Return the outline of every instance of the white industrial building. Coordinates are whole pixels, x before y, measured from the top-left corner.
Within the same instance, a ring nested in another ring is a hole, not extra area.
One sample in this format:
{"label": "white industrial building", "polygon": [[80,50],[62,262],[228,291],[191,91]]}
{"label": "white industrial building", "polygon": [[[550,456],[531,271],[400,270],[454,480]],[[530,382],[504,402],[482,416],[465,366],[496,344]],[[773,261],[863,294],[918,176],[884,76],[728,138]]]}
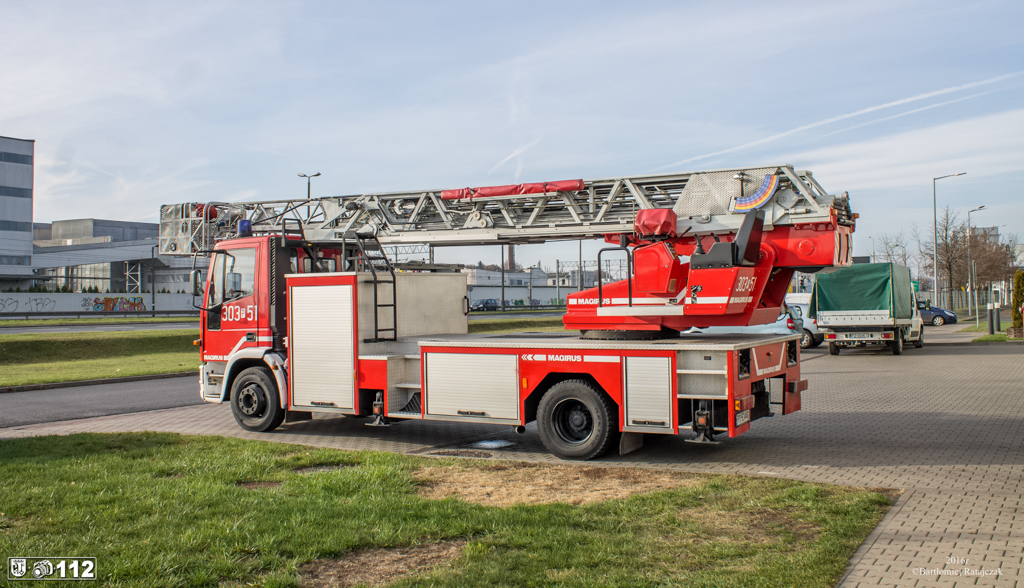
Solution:
{"label": "white industrial building", "polygon": [[32,271],[33,235],[32,231],[33,211],[34,163],[34,141],[0,136],[0,288],[10,283],[26,287],[31,284]]}

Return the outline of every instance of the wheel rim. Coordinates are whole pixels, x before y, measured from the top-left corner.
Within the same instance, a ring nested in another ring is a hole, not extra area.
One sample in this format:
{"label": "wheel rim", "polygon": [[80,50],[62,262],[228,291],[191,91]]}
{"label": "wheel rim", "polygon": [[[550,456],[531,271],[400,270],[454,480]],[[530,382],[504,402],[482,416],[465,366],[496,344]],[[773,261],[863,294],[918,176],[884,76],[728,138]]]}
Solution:
{"label": "wheel rim", "polygon": [[594,433],[594,419],[592,413],[583,403],[576,399],[566,399],[557,404],[553,412],[553,421],[555,433],[562,442],[572,445],[584,444]]}
{"label": "wheel rim", "polygon": [[801,339],[801,346],[805,348],[809,347],[811,338],[810,334],[808,331],[804,331],[804,332]]}
{"label": "wheel rim", "polygon": [[937,326],[941,326],[944,322],[944,319],[941,317],[935,317],[933,320],[933,325]]}
{"label": "wheel rim", "polygon": [[237,406],[242,414],[249,418],[257,419],[263,416],[267,406],[266,397],[261,387],[256,384],[248,384],[238,392]]}

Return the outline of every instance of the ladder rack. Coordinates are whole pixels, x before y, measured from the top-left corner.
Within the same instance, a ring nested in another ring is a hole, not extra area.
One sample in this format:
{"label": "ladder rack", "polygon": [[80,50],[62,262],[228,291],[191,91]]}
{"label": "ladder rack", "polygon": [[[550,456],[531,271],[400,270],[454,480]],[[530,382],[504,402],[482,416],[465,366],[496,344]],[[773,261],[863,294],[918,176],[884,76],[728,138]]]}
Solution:
{"label": "ladder rack", "polygon": [[[765,230],[780,225],[832,222],[853,225],[847,194],[829,195],[807,171],[797,171],[790,165],[772,166],[557,182],[551,186],[574,188],[533,193],[496,194],[499,189],[429,190],[239,203],[213,202],[161,206],[160,253],[164,255],[192,255],[210,250],[221,240],[252,234],[291,234],[314,243],[331,243],[357,239],[358,233],[373,233],[381,244],[481,245],[511,243],[536,243],[557,239],[583,239],[618,233],[631,233],[638,209],[670,208],[677,214],[680,234],[687,228],[691,234],[732,233],[738,230],[744,214],[732,211],[738,200],[751,195],[773,175],[774,187],[769,199],[758,206],[766,211]],[[452,197],[453,193],[472,194],[468,197]]]}

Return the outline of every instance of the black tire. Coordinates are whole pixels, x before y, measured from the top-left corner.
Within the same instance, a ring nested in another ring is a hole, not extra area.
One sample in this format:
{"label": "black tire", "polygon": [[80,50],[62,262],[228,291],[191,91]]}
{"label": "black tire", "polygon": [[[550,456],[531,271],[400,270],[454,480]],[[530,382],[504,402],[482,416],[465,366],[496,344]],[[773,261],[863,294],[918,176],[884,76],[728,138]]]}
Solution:
{"label": "black tire", "polygon": [[830,355],[839,355],[840,351],[839,347],[836,343],[830,342],[828,345]]}
{"label": "black tire", "polygon": [[913,346],[916,348],[922,348],[923,346],[923,336],[924,332],[923,328],[922,328],[916,341],[914,341]]}
{"label": "black tire", "polygon": [[824,339],[823,335],[818,334],[820,335],[814,337],[813,340],[812,347],[816,347],[815,348],[819,346],[823,343]]}
{"label": "black tire", "polygon": [[800,340],[800,347],[805,350],[814,346],[814,338],[812,334],[808,330],[804,329],[802,336]]}
{"label": "black tire", "polygon": [[251,367],[242,371],[235,379],[232,385],[230,402],[233,416],[236,421],[243,429],[256,432],[266,432],[275,429],[283,422],[285,411],[280,405],[278,392],[275,381],[269,369],[265,367]]}
{"label": "black tire", "polygon": [[612,402],[589,383],[582,380],[567,380],[558,383],[546,392],[539,403],[537,420],[540,437],[544,445],[552,454],[566,460],[588,460],[603,456],[612,448],[619,438],[618,409]]}
{"label": "black tire", "polygon": [[944,317],[937,315],[932,318],[931,324],[935,326],[942,326],[946,322],[944,318]]}
{"label": "black tire", "polygon": [[891,350],[893,355],[901,355],[903,352],[904,343],[902,330],[897,330],[894,334],[894,338],[889,344]]}

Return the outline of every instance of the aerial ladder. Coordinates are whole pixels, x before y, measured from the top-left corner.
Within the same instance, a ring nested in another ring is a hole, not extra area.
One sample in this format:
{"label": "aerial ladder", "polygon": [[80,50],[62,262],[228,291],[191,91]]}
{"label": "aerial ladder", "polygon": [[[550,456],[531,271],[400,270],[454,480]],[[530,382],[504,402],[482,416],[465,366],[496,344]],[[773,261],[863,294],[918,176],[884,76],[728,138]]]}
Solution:
{"label": "aerial ladder", "polygon": [[585,338],[671,338],[692,327],[757,325],[775,321],[794,271],[814,272],[823,268],[850,265],[856,216],[850,209],[848,193],[830,195],[809,172],[785,165],[471,188],[422,190],[252,202],[213,202],[166,205],[161,208],[160,252],[164,255],[194,255],[210,251],[222,240],[255,235],[280,235],[301,244],[311,257],[322,246],[342,249],[344,270],[368,270],[386,282],[391,264],[368,260],[367,243],[376,251],[383,245],[400,246],[425,243],[436,246],[540,243],[550,240],[602,238],[610,244],[598,256],[624,255],[630,270],[626,279],[569,295],[565,327],[580,330]]}

